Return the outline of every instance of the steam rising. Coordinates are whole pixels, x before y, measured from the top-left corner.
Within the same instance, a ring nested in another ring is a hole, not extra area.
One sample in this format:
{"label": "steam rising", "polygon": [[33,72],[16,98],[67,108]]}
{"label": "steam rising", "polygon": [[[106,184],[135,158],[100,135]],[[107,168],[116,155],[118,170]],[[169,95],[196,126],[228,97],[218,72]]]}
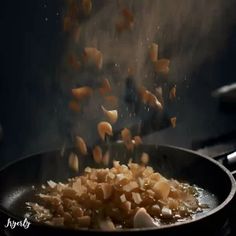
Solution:
{"label": "steam rising", "polygon": [[[104,69],[101,77],[105,77],[109,79],[115,89],[115,93],[120,97],[124,96],[124,81],[127,76],[127,68],[130,66],[135,67],[135,80],[137,84],[148,83],[152,84],[152,74],[148,65],[147,60],[148,48],[153,41],[159,44],[159,58],[166,58],[171,60],[170,73],[168,80],[177,83],[178,90],[181,86],[181,83],[187,75],[195,71],[208,60],[215,57],[219,51],[224,49],[225,42],[228,36],[228,31],[233,23],[233,15],[230,9],[232,1],[216,0],[135,0],[120,1],[112,0],[93,0],[93,12],[90,17],[80,24],[81,37],[77,43],[71,39],[68,44],[67,49],[68,53],[73,52],[80,57],[84,47],[96,47],[103,53],[104,59]],[[89,103],[85,111],[90,114],[89,119],[84,117],[79,117],[68,114],[68,104],[57,107],[57,111],[58,117],[52,118],[52,114],[35,127],[42,132],[36,139],[34,134],[30,140],[30,144],[25,147],[29,152],[29,146],[33,150],[47,148],[51,145],[55,146],[66,139],[69,132],[68,124],[74,124],[72,136],[78,135],[83,137],[89,146],[94,143],[97,122],[102,120],[96,120],[95,115],[99,114],[98,108],[93,105],[99,101],[100,97],[94,97]],[[90,84],[97,80],[98,76],[93,70],[85,70],[78,73],[73,73],[63,67],[58,69],[58,77],[61,77],[60,87],[64,94],[68,94],[72,87]],[[121,16],[120,12],[123,7],[128,7],[134,14],[134,26],[132,30],[117,34],[115,29],[115,25]],[[171,136],[167,133],[158,134],[158,139],[163,139],[167,142],[175,143],[171,134]],[[130,119],[124,119],[126,127],[137,120],[133,117]],[[58,96],[58,100],[60,104],[65,104],[65,99],[62,95]],[[151,142],[157,141],[156,137],[151,137]],[[172,132],[177,132],[179,126],[177,121],[177,128]],[[183,128],[178,132],[183,136]],[[109,67],[110,63],[114,66]]]}
{"label": "steam rising", "polygon": [[[227,31],[226,27],[231,19],[227,12],[230,6],[229,1],[211,0],[206,1],[204,0],[197,1],[193,0],[180,0],[176,1],[168,0],[130,0],[128,1],[103,1],[103,5],[97,13],[92,15],[90,19],[82,26],[81,39],[80,45],[93,46],[98,48],[104,53],[105,63],[112,62],[125,66],[135,66],[137,72],[136,77],[138,81],[144,79],[146,72],[146,66],[147,52],[148,48],[153,41],[159,43],[160,53],[160,57],[171,58],[171,62],[172,79],[184,77],[184,73],[188,72],[194,69],[208,57],[213,55],[221,48],[224,43]],[[118,36],[115,29],[115,23],[119,20],[122,7],[128,7],[134,13],[135,21],[133,30],[124,32]]]}
{"label": "steam rising", "polygon": [[[132,67],[135,71],[134,77],[136,85],[144,84],[153,87],[153,72],[148,63],[148,49],[152,42],[159,43],[159,58],[166,58],[171,60],[170,73],[168,80],[178,84],[180,86],[186,75],[198,69],[199,66],[216,55],[218,51],[223,49],[224,42],[227,38],[227,32],[233,17],[227,14],[230,6],[230,1],[201,0],[197,1],[193,0],[180,0],[176,1],[170,0],[139,0],[117,1],[93,1],[94,8],[90,17],[80,24],[81,38],[75,43],[72,39],[68,45],[68,52],[75,51],[80,58],[84,47],[96,47],[103,53],[104,61],[104,67],[102,73],[98,74],[91,69],[76,73],[62,76],[71,76],[71,82],[62,83],[62,89],[67,90],[75,86],[87,85],[94,86],[97,82],[98,78],[105,77],[109,79],[115,89],[114,92],[121,99],[124,94],[124,82],[127,77],[127,68]],[[94,135],[90,135],[96,130],[96,125],[100,120],[95,116],[100,113],[96,105],[100,99],[98,96],[90,100],[86,108],[86,113],[90,114],[89,118],[80,117],[73,128],[74,133],[84,134],[88,144],[93,144],[94,140]],[[121,17],[121,9],[128,8],[134,13],[134,27],[130,30],[125,31],[120,34],[116,32],[115,26]],[[137,121],[134,117],[127,119],[123,114],[123,123],[127,126]],[[125,103],[121,109],[125,112]]]}

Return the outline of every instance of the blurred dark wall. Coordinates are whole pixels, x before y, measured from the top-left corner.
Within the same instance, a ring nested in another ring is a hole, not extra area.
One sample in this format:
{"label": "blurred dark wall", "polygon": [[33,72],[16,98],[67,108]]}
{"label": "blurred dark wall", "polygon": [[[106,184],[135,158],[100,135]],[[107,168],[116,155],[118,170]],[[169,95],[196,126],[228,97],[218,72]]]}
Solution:
{"label": "blurred dark wall", "polygon": [[[29,140],[35,139],[36,143],[44,127],[48,127],[47,123],[56,118],[57,115],[55,111],[58,94],[58,84],[56,76],[57,67],[60,62],[63,51],[64,40],[61,30],[61,21],[62,5],[63,1],[52,1],[26,0],[20,1],[15,0],[11,1],[1,1],[1,8],[0,25],[1,29],[0,46],[1,63],[0,76],[0,123],[2,124],[4,132],[4,138],[2,143],[0,143],[0,161],[4,162],[15,158],[28,151],[36,151],[40,149],[29,147],[26,146],[30,144]],[[48,143],[54,144],[55,140],[48,140]]]}
{"label": "blurred dark wall", "polygon": [[[63,133],[60,128],[61,115],[58,111],[60,97],[59,84],[57,80],[57,68],[64,50],[65,40],[61,30],[61,17],[63,0],[54,1],[28,0],[19,1],[15,0],[7,1],[1,1],[0,16],[0,53],[1,57],[0,70],[0,119],[4,132],[4,138],[0,145],[0,164],[6,163],[25,154],[58,147],[63,143]],[[158,141],[182,146],[190,147],[191,140],[226,132],[236,128],[235,122],[236,118],[235,113],[227,114],[219,112],[217,101],[211,98],[210,94],[213,89],[236,80],[235,60],[236,54],[236,22],[232,22],[226,41],[217,57],[211,59],[189,74],[181,89],[181,98],[177,112],[180,119],[180,124],[177,130],[168,129],[147,138],[147,142],[154,142]],[[232,1],[231,16],[236,6],[236,1]]]}

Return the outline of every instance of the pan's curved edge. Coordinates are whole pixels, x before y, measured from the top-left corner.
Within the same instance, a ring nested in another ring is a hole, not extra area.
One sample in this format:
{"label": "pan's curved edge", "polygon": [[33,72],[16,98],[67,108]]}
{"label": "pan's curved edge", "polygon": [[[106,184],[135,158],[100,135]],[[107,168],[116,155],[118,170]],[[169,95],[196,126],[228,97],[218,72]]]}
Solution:
{"label": "pan's curved edge", "polygon": [[[185,222],[181,222],[170,225],[164,225],[158,228],[154,227],[153,228],[135,229],[125,229],[114,231],[111,232],[114,233],[125,232],[146,231],[150,231],[162,229],[168,229],[170,228],[183,226],[198,222],[207,217],[213,215],[221,210],[232,201],[236,193],[236,182],[231,172],[225,167],[221,164],[215,160],[205,155],[203,155],[195,151],[190,150],[185,148],[173,146],[174,145],[159,145],[153,144],[147,145],[143,144],[142,146],[151,147],[158,149],[165,148],[169,148],[173,150],[177,150],[192,154],[198,156],[198,157],[206,159],[214,164],[219,168],[225,173],[226,173],[231,183],[231,188],[230,192],[225,200],[220,204],[219,205],[202,216]],[[43,154],[47,153],[60,152],[60,149],[45,151],[34,153],[18,159],[9,163],[0,169],[0,172],[4,171],[4,170],[13,165],[17,164],[17,163],[33,156],[43,155]],[[6,214],[9,216],[11,216],[16,218],[16,216],[10,212],[0,205],[0,213]],[[90,229],[82,229],[76,230],[70,229],[70,231],[83,232],[100,232],[100,230]],[[44,225],[47,228],[61,229],[65,230],[67,229],[63,228],[47,225]],[[37,226],[42,226],[43,225],[37,222],[32,222],[31,224]],[[109,233],[109,231],[105,231],[104,233]],[[72,147],[67,147],[70,148]]]}
{"label": "pan's curved edge", "polygon": [[[34,152],[28,154],[22,157],[18,158],[15,160],[11,161],[8,163],[4,165],[0,168],[0,172],[4,171],[4,170],[13,165],[18,163],[19,162],[32,157],[32,156],[36,156],[41,155],[48,153],[61,152],[61,148],[55,148],[53,149],[46,149],[42,151]],[[73,146],[68,146],[67,145],[66,150],[69,149],[73,148]]]}

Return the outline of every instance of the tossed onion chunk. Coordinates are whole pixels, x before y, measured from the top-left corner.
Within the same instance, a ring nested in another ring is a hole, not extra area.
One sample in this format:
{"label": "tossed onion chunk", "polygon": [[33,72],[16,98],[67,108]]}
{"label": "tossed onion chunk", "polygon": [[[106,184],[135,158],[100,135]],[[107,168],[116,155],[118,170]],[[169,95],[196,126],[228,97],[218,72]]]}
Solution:
{"label": "tossed onion chunk", "polygon": [[87,153],[87,146],[83,138],[78,136],[75,138],[75,145],[80,151],[83,155],[86,155]]}
{"label": "tossed onion chunk", "polygon": [[110,122],[113,124],[116,123],[116,122],[118,118],[118,111],[116,110],[109,110],[105,109],[102,105],[102,109],[105,115],[109,121]]}
{"label": "tossed onion chunk", "polygon": [[105,140],[106,135],[112,136],[113,135],[112,128],[112,127],[109,122],[102,121],[104,122],[99,122],[97,126],[98,133],[102,140]]}
{"label": "tossed onion chunk", "polygon": [[79,161],[78,156],[74,153],[72,152],[69,156],[69,167],[73,170],[77,172],[78,172],[79,168]]}

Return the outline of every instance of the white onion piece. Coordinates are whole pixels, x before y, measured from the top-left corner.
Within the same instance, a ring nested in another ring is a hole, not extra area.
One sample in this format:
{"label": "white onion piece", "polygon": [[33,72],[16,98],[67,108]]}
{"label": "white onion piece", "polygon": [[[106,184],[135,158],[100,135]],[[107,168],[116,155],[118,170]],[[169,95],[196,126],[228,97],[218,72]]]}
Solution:
{"label": "white onion piece", "polygon": [[158,223],[154,222],[153,218],[146,212],[145,208],[140,208],[136,213],[134,217],[134,228],[145,228],[154,227],[158,227],[159,225]]}

